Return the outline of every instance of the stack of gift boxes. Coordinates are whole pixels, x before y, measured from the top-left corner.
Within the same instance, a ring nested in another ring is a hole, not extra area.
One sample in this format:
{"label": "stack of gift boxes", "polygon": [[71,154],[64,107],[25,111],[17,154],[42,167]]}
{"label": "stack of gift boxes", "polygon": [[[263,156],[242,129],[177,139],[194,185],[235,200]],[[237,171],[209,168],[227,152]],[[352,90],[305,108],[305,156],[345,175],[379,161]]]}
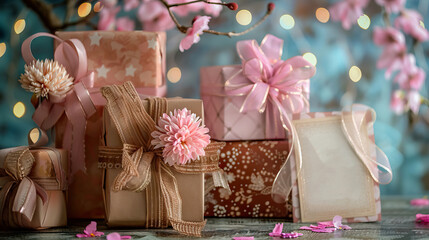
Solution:
{"label": "stack of gift boxes", "polygon": [[[30,141],[28,147],[20,147],[1,151],[0,191],[0,225],[8,227],[46,228],[66,225],[66,217],[74,219],[106,219],[108,226],[153,227],[158,228],[172,226],[181,233],[199,236],[204,225],[204,216],[215,217],[260,217],[292,219],[292,207],[290,201],[274,202],[272,196],[272,185],[289,155],[291,144],[286,137],[291,124],[289,114],[309,112],[309,79],[315,74],[315,68],[300,56],[282,60],[283,40],[268,34],[260,44],[253,40],[237,42],[237,54],[242,60],[240,65],[203,67],[200,72],[201,99],[163,98],[166,94],[165,71],[165,33],[136,31],[126,32],[87,31],[83,32],[58,32],[55,36],[47,34],[36,34],[23,43],[23,57],[27,64],[32,64],[34,59],[31,53],[31,40],[40,36],[55,38],[55,60],[62,64],[74,81],[72,89],[61,97],[44,98],[34,103],[36,110],[33,118],[41,130],[38,138],[42,139],[45,131],[52,130],[55,137],[55,148],[40,148],[48,141]],[[186,108],[203,120],[209,131],[211,142],[205,149],[205,155],[188,163],[170,165],[162,162],[164,157],[151,143],[158,119],[164,114]],[[29,205],[19,206],[19,199],[33,195],[32,212],[20,211]],[[17,193],[20,185],[30,185],[33,192]],[[27,166],[27,173],[10,168],[16,166]],[[49,219],[45,223],[39,219]]]}

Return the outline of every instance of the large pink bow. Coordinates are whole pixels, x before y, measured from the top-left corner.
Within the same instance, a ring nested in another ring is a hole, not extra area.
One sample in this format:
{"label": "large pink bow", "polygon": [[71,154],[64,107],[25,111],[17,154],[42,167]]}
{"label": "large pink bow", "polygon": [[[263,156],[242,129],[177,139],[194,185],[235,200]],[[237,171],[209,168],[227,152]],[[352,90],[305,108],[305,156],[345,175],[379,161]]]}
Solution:
{"label": "large pink bow", "polygon": [[87,58],[84,45],[78,39],[72,39],[65,41],[52,34],[46,33],[38,33],[31,36],[24,41],[22,45],[22,55],[26,63],[29,64],[35,60],[31,51],[31,41],[41,36],[51,37],[60,42],[54,53],[54,59],[65,67],[70,76],[74,77],[74,82],[73,89],[66,94],[58,97],[52,96],[48,99],[43,100],[36,109],[33,118],[36,124],[43,130],[47,130],[53,127],[63,114],[65,112],[68,119],[64,135],[63,148],[69,150],[71,166],[71,175],[80,170],[85,171],[85,150],[84,146],[86,126],[86,120],[96,112],[94,101],[100,102],[103,99],[93,100],[88,89],[92,88],[94,84],[94,72],[88,73],[87,68]]}
{"label": "large pink bow", "polygon": [[285,131],[279,131],[286,124],[284,115],[301,112],[308,107],[308,102],[305,95],[308,94],[309,84],[309,80],[315,73],[315,67],[308,62],[301,56],[297,56],[284,61],[281,58],[283,46],[283,40],[271,35],[266,35],[260,47],[255,40],[248,40],[237,42],[237,50],[239,55],[242,60],[242,69],[238,73],[231,69],[225,68],[223,73],[227,80],[225,84],[226,94],[234,96],[246,96],[239,112],[258,111],[265,112],[266,120],[266,137],[270,139],[281,139],[285,138]]}

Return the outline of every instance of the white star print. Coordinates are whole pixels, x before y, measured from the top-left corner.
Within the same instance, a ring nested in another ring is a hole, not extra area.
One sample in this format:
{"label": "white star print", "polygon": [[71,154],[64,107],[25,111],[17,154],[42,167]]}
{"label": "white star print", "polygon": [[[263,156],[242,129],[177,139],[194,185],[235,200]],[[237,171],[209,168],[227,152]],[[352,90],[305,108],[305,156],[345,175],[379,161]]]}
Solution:
{"label": "white star print", "polygon": [[133,76],[134,78],[134,74],[136,70],[137,69],[132,66],[134,65],[130,65],[130,66],[126,68],[126,72],[125,76]]}
{"label": "white star print", "polygon": [[96,69],[97,71],[98,77],[102,78],[101,77],[107,78],[107,74],[110,70],[111,69],[107,68],[103,65],[101,67]]}
{"label": "white star print", "polygon": [[151,49],[155,50],[157,46],[157,42],[156,39],[152,38],[154,39],[149,39],[148,42],[148,48],[153,48]]}
{"label": "white star print", "polygon": [[95,33],[89,36],[89,37],[91,41],[90,46],[95,45],[99,46],[100,44],[100,39],[102,38],[96,31]]}

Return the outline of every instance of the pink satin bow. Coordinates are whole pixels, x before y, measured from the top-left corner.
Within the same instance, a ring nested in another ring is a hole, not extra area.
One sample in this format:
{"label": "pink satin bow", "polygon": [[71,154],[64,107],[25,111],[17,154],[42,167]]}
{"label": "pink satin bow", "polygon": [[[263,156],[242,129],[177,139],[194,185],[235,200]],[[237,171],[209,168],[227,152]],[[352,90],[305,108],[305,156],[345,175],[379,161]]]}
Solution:
{"label": "pink satin bow", "polygon": [[[88,89],[93,88],[94,84],[94,72],[88,73],[87,68],[87,58],[84,45],[78,39],[72,39],[65,41],[52,34],[46,33],[38,33],[31,36],[24,41],[22,45],[22,55],[26,63],[29,64],[35,60],[31,51],[31,41],[41,36],[51,37],[59,42],[54,54],[55,60],[64,66],[69,74],[74,78],[74,82],[73,89],[63,96],[58,97],[52,96],[42,101],[36,109],[33,118],[36,124],[43,130],[47,130],[53,127],[65,111],[68,120],[64,135],[63,148],[69,150],[71,166],[71,175],[80,170],[85,171],[85,150],[84,146],[86,125],[86,120],[96,112],[96,109]],[[95,101],[101,101],[101,96],[99,99]]]}
{"label": "pink satin bow", "polygon": [[309,80],[315,73],[315,67],[308,62],[301,56],[297,56],[284,61],[281,58],[283,46],[283,40],[271,35],[266,35],[260,46],[255,40],[248,40],[237,42],[237,50],[239,55],[242,60],[242,68],[240,72],[235,72],[229,69],[224,69],[223,74],[227,80],[225,84],[225,91],[227,95],[234,96],[246,96],[239,112],[258,111],[265,112],[266,120],[266,126],[265,130],[267,139],[285,139],[286,133],[280,129],[287,128],[285,122],[288,114],[301,112],[308,107],[308,102],[305,96],[308,92],[309,86]]}

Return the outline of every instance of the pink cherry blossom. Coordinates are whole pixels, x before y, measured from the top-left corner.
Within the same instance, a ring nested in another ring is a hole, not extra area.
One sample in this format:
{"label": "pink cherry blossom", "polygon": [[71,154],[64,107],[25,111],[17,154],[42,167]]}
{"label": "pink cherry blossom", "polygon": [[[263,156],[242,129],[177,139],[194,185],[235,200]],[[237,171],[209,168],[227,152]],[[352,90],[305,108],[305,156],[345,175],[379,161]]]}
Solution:
{"label": "pink cherry blossom", "polygon": [[174,23],[171,18],[167,10],[160,1],[156,0],[145,0],[140,6],[137,13],[138,18],[141,22],[144,30],[149,31],[165,31],[170,29],[174,27]]}
{"label": "pink cherry blossom", "polygon": [[97,25],[98,30],[113,30],[115,29],[116,17],[117,13],[120,11],[120,7],[110,7],[104,6],[100,12],[98,26]]}
{"label": "pink cherry blossom", "polygon": [[373,37],[374,43],[380,46],[384,46],[388,47],[394,45],[405,45],[405,36],[398,30],[392,27],[380,28],[382,27],[375,27]]}
{"label": "pink cherry blossom", "polygon": [[363,8],[368,4],[369,0],[345,0],[337,3],[330,7],[329,11],[333,20],[336,21],[341,21],[342,23],[343,28],[347,30],[350,29],[353,24],[355,24],[359,17],[363,15]]}
{"label": "pink cherry blossom", "polygon": [[163,153],[164,161],[170,165],[179,164],[185,164],[190,161],[205,155],[204,149],[210,142],[210,137],[208,134],[208,129],[200,125],[202,124],[202,120],[185,108],[181,110],[175,109],[173,114],[171,111],[169,115],[165,114],[159,119],[157,126],[157,130],[151,134],[153,138],[152,145],[155,145],[155,149],[164,148]]}
{"label": "pink cherry blossom", "polygon": [[121,236],[119,233],[115,232],[113,233],[111,233],[106,236],[106,239],[109,240],[116,240],[131,239],[131,236]]}
{"label": "pink cherry blossom", "polygon": [[406,103],[405,100],[404,92],[400,90],[395,90],[397,91],[393,92],[392,97],[391,95],[390,107],[394,113],[398,115],[402,114],[405,110]]}
{"label": "pink cherry blossom", "polygon": [[401,71],[396,75],[395,80],[399,85],[401,89],[407,90],[412,89],[416,90],[420,90],[423,85],[424,82],[426,77],[425,71],[415,65],[415,59],[414,55],[410,54],[405,58],[404,64]]}
{"label": "pink cherry blossom", "polygon": [[116,6],[118,1],[116,0],[104,0],[100,1],[103,7],[111,8],[115,6]]}
{"label": "pink cherry blossom", "polygon": [[125,0],[124,9],[125,11],[129,11],[139,6],[140,2],[139,0]]}
{"label": "pink cherry blossom", "polygon": [[415,114],[417,115],[418,114],[421,103],[421,97],[418,91],[409,91],[407,95],[408,106],[411,111]]}
{"label": "pink cherry blossom", "polygon": [[429,40],[429,32],[422,26],[420,22],[423,18],[422,17],[417,11],[406,9],[407,10],[402,10],[400,16],[398,16],[395,20],[395,27],[401,29],[406,33],[410,35],[417,40],[422,42],[423,41]]}
{"label": "pink cherry blossom", "polygon": [[397,13],[404,7],[406,0],[375,0],[380,6],[384,6],[385,9],[387,13]]}
{"label": "pink cherry blossom", "polygon": [[87,226],[84,231],[84,234],[77,234],[76,237],[78,238],[82,238],[99,237],[104,235],[104,233],[102,232],[98,232],[97,229],[97,223],[94,221],[90,221],[92,222],[88,225]]}
{"label": "pink cherry blossom", "polygon": [[184,37],[180,43],[179,48],[179,49],[182,53],[184,50],[188,50],[194,43],[198,43],[200,41],[200,37],[199,35],[203,34],[203,31],[209,29],[208,24],[211,18],[212,17],[206,16],[196,16],[194,23],[193,21],[193,26],[187,30],[186,36]]}
{"label": "pink cherry blossom", "polygon": [[412,199],[410,202],[411,205],[414,206],[428,206],[429,204],[429,199],[425,198],[421,198],[419,199]]}
{"label": "pink cherry blossom", "polygon": [[[214,4],[209,4],[205,3],[204,7],[204,11],[205,13],[214,17],[218,17],[223,8],[223,6],[222,5]],[[219,3],[223,2],[220,0],[213,0],[210,2],[215,2]]]}
{"label": "pink cherry blossom", "polygon": [[135,25],[134,21],[127,17],[120,17],[122,18],[118,18],[116,22],[116,29],[119,31],[133,31],[135,27]]}
{"label": "pink cherry blossom", "polygon": [[[192,12],[196,12],[204,8],[204,4],[206,3],[200,2],[196,2],[198,3],[194,3],[186,5],[175,7],[171,8],[172,11],[179,16],[183,17],[188,15],[188,14]],[[190,2],[193,0],[169,0],[168,2],[171,4],[173,4]]]}
{"label": "pink cherry blossom", "polygon": [[416,214],[416,222],[423,223],[429,223],[429,214]]}
{"label": "pink cherry blossom", "polygon": [[275,237],[280,237],[283,229],[283,223],[280,224],[279,222],[278,224],[276,224],[272,232],[268,234],[270,235],[268,236]]}
{"label": "pink cherry blossom", "polygon": [[377,63],[377,68],[382,69],[386,69],[385,76],[388,79],[394,71],[402,69],[406,60],[407,56],[407,50],[405,45],[395,44],[396,45],[391,45],[387,47],[385,47]]}

